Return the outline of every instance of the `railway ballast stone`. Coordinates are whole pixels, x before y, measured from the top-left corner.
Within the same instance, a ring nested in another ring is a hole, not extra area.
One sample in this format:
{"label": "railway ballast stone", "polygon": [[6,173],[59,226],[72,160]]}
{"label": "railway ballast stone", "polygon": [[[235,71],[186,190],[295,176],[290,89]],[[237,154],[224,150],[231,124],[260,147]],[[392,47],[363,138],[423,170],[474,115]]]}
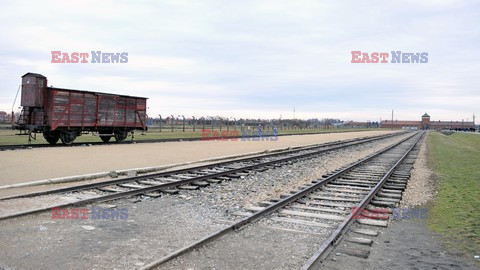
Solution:
{"label": "railway ballast stone", "polygon": [[112,178],[118,178],[118,172],[117,172],[113,170],[109,172],[109,176]]}

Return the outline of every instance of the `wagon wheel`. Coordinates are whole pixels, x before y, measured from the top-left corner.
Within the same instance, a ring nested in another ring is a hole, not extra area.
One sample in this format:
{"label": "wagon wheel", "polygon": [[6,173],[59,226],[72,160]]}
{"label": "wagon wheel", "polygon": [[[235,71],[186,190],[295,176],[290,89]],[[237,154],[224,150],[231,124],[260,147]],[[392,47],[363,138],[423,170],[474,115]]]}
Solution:
{"label": "wagon wheel", "polygon": [[48,143],[53,145],[57,143],[60,137],[59,133],[58,132],[47,130],[49,131],[45,131],[43,134],[44,137]]}
{"label": "wagon wheel", "polygon": [[63,144],[67,145],[71,145],[77,136],[75,132],[61,132],[60,134],[60,138]]}
{"label": "wagon wheel", "polygon": [[106,143],[110,140],[112,136],[110,135],[114,132],[112,130],[108,131],[108,130],[106,131],[100,131],[99,134],[102,141]]}
{"label": "wagon wheel", "polygon": [[100,137],[102,141],[106,143],[110,141],[108,140],[110,140],[112,136],[102,136]]}
{"label": "wagon wheel", "polygon": [[128,136],[128,132],[126,131],[115,131],[114,135],[117,142],[123,142],[126,138]]}

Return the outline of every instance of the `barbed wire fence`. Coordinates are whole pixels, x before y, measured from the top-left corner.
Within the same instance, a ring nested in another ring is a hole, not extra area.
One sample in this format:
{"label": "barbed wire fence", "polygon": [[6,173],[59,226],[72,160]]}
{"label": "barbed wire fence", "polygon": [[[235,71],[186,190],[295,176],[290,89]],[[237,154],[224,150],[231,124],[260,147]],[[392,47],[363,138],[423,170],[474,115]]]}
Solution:
{"label": "barbed wire fence", "polygon": [[149,117],[147,121],[148,130],[155,132],[200,132],[206,130],[219,130],[236,131],[255,130],[259,128],[262,130],[267,131],[275,129],[282,130],[324,129],[343,128],[378,128],[378,122],[364,122],[342,121],[338,119],[311,119],[307,120],[295,119],[257,119],[213,116],[202,116],[198,117],[192,116],[188,117],[183,115],[160,115],[157,117]]}

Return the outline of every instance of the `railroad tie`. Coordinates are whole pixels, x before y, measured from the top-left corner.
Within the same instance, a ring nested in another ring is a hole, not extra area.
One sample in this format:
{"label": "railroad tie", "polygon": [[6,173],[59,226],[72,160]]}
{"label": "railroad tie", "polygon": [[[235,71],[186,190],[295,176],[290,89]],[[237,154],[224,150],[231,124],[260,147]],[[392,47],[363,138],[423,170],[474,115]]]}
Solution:
{"label": "railroad tie", "polygon": [[124,190],[112,188],[110,187],[98,187],[97,189],[102,191],[116,193],[123,192]]}
{"label": "railroad tie", "polygon": [[345,241],[353,243],[357,243],[358,244],[371,246],[374,240],[360,237],[353,237],[351,238],[346,238]]}
{"label": "railroad tie", "polygon": [[309,226],[320,227],[326,228],[330,228],[333,226],[329,224],[311,221],[302,220],[298,219],[294,219],[282,217],[271,217],[270,219],[274,221],[280,222],[284,222],[297,224]]}
{"label": "railroad tie", "polygon": [[364,225],[368,225],[382,227],[387,227],[389,222],[381,220],[363,219],[357,219],[357,222]]}
{"label": "railroad tie", "polygon": [[398,198],[393,198],[378,196],[378,195],[374,197],[373,200],[379,201],[392,202],[398,203],[402,200]]}
{"label": "railroad tie", "polygon": [[401,194],[404,192],[401,190],[388,189],[384,187],[381,187],[383,188],[379,191],[385,193],[397,194]]}
{"label": "railroad tie", "polygon": [[206,179],[205,181],[209,183],[219,183],[223,181],[219,179],[218,179]]}
{"label": "railroad tie", "polygon": [[396,205],[396,203],[395,202],[391,202],[376,200],[372,200],[370,203],[370,204],[383,207],[395,207]]}
{"label": "railroad tie", "polygon": [[199,188],[198,186],[190,185],[181,185],[177,187],[178,189],[187,190],[195,190]]}
{"label": "railroad tie", "polygon": [[374,212],[382,213],[386,213],[390,214],[392,213],[392,209],[390,208],[385,208],[377,207],[370,205],[369,205],[365,208],[368,210]]}
{"label": "railroad tie", "polygon": [[387,193],[383,192],[380,192],[376,195],[379,197],[383,197],[392,198],[401,199],[402,197],[402,195],[400,194]]}
{"label": "railroad tie", "polygon": [[360,199],[344,198],[335,197],[319,196],[308,196],[308,198],[318,200],[334,201],[347,202],[352,202],[356,203],[360,201]]}
{"label": "railroad tie", "polygon": [[334,213],[343,214],[347,214],[348,212],[344,210],[329,208],[311,207],[299,205],[289,205],[288,208],[291,208],[304,210],[308,210],[322,212]]}
{"label": "railroad tie", "polygon": [[179,190],[177,189],[161,189],[160,191],[163,193],[174,195],[174,194],[178,194],[179,192]]}
{"label": "railroad tie", "polygon": [[192,182],[192,185],[196,186],[203,187],[209,186],[209,183],[205,181],[196,181]]}
{"label": "railroad tie", "polygon": [[146,192],[145,194],[144,192],[144,195],[150,197],[154,198],[161,197],[161,193]]}
{"label": "railroad tie", "polygon": [[144,186],[143,186],[127,183],[123,183],[125,184],[119,184],[119,186],[127,188],[136,189],[141,189],[146,187]]}
{"label": "railroad tie", "polygon": [[371,230],[367,229],[353,229],[352,232],[355,233],[365,235],[372,236],[376,236],[378,235],[378,231]]}
{"label": "railroad tie", "polygon": [[343,248],[339,250],[339,253],[348,255],[363,258],[367,260],[370,254],[370,250],[355,249],[349,248]]}
{"label": "railroad tie", "polygon": [[333,215],[327,214],[322,214],[306,212],[297,211],[287,210],[280,210],[279,213],[281,214],[297,216],[308,217],[324,219],[339,221],[343,221],[345,218],[342,216]]}
{"label": "railroad tie", "polygon": [[138,183],[139,183],[147,185],[156,186],[154,185],[159,185],[162,183],[158,181],[144,180],[139,180]]}
{"label": "railroad tie", "polygon": [[354,206],[353,204],[342,204],[336,203],[322,202],[312,201],[308,201],[307,203],[306,201],[306,205],[316,205],[325,206],[334,207],[338,207],[346,209],[348,209]]}

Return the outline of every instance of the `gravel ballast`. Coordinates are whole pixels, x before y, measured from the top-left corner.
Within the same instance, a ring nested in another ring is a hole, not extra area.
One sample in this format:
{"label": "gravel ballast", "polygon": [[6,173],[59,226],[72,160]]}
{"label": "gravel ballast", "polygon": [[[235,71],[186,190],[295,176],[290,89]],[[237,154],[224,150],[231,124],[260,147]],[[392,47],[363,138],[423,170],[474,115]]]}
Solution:
{"label": "gravel ballast", "polygon": [[405,208],[413,207],[422,205],[426,203],[432,199],[435,195],[435,182],[433,178],[433,173],[428,166],[428,158],[427,153],[428,141],[428,134],[423,140],[421,145],[420,150],[409,180],[408,179],[408,183],[407,188],[403,194],[401,206]]}
{"label": "gravel ballast", "polygon": [[[128,269],[137,268],[149,263],[228,225],[239,217],[233,213],[260,201],[276,198],[337,168],[356,161],[401,139],[398,137],[341,150],[310,159],[214,185],[194,191],[181,191],[179,195],[164,195],[160,198],[154,199],[143,198],[140,202],[134,204],[127,200],[121,200],[107,203],[116,205],[117,209],[128,208],[128,219],[114,220],[51,220],[51,212],[8,220],[0,221],[0,236],[3,242],[0,248],[2,255],[0,266],[7,267],[46,269],[64,268],[79,269]],[[270,239],[289,244],[279,254],[288,254],[290,249],[297,249],[299,254],[291,254],[296,258],[318,247],[311,243],[311,234],[320,237],[321,231],[302,233],[272,230],[273,222],[261,221],[256,227],[246,228],[242,233],[231,237],[249,238]],[[242,247],[247,250],[252,248],[245,241]],[[275,231],[275,239],[268,236]],[[300,244],[303,248],[296,247],[296,243]]]}

